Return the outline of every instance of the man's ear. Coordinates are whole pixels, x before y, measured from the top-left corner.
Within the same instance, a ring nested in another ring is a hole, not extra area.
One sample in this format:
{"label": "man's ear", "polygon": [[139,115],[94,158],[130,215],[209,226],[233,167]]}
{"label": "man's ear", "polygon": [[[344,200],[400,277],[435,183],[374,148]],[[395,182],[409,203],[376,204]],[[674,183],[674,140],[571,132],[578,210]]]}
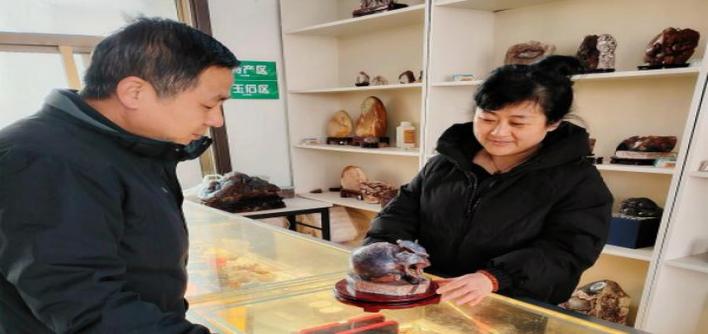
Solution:
{"label": "man's ear", "polygon": [[148,83],[144,80],[135,76],[128,76],[119,81],[116,88],[116,96],[121,103],[128,109],[136,109],[139,107],[141,98],[145,94]]}
{"label": "man's ear", "polygon": [[548,125],[547,126],[547,132],[550,132],[556,130],[558,128],[562,121],[558,120],[560,121],[557,121]]}

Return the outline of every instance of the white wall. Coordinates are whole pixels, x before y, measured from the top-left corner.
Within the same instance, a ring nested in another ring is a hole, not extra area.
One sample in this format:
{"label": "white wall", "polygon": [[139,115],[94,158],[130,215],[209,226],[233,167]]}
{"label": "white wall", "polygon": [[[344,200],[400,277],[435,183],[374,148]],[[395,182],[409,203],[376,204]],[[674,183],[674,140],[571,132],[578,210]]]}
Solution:
{"label": "white wall", "polygon": [[285,107],[285,81],[283,75],[278,0],[209,0],[209,6],[213,36],[226,45],[239,59],[273,61],[277,64],[279,92],[280,100],[230,100],[225,102],[224,107],[225,119],[228,136],[233,169],[251,175],[268,177],[271,183],[281,186],[288,186],[292,184],[288,146],[287,127]]}

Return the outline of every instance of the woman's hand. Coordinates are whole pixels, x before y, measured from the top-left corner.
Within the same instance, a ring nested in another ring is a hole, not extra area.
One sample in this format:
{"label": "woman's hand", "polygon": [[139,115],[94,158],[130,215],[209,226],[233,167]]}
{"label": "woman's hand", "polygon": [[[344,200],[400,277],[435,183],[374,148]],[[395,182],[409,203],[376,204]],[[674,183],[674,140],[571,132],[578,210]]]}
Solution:
{"label": "woman's hand", "polygon": [[477,304],[493,291],[494,286],[492,280],[485,275],[480,273],[473,273],[458,277],[436,281],[440,286],[436,292],[442,295],[441,302],[448,301],[455,302],[459,305],[468,304],[472,306]]}

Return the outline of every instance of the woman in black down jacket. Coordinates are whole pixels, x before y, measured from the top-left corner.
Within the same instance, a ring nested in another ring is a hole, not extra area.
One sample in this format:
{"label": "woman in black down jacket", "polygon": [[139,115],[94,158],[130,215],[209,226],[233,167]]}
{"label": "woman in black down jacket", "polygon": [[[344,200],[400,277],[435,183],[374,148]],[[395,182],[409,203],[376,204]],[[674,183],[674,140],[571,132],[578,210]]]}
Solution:
{"label": "woman in black down jacket", "polygon": [[473,123],[454,124],[438,139],[438,155],[431,159],[413,180],[401,188],[399,195],[375,218],[365,241],[366,245],[377,241],[416,240],[428,250],[432,264],[428,272],[447,277],[438,291],[444,300],[476,304],[492,291],[514,297],[524,297],[555,304],[567,300],[577,284],[582,273],[596,261],[606,240],[613,198],[595,167],[584,159],[590,152],[587,130],[563,120],[570,110],[573,98],[571,75],[579,68],[579,62],[573,57],[552,56],[534,65],[506,65],[495,70],[474,96],[477,107]]}

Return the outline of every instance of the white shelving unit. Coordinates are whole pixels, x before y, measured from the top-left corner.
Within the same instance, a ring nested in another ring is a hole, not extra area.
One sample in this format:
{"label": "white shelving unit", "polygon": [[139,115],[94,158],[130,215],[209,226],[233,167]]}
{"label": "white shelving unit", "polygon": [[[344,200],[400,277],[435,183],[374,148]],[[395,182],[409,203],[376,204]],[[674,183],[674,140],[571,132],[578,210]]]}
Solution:
{"label": "white shelving unit", "polygon": [[319,89],[297,90],[289,91],[289,93],[296,94],[316,94],[339,93],[349,93],[353,92],[374,91],[390,90],[409,89],[419,89],[423,87],[423,83],[412,83],[410,84],[394,84],[375,86],[353,87],[345,87],[329,88]]}
{"label": "white shelving unit", "polygon": [[381,209],[381,206],[377,204],[371,204],[352,198],[342,198],[338,192],[325,192],[321,193],[302,193],[298,194],[298,196],[309,199],[317,200],[331,203],[336,205],[358,209],[370,212],[378,213]]}
{"label": "white shelving unit", "polygon": [[[342,167],[349,165],[359,165],[371,178],[398,185],[408,182],[434,153],[437,138],[452,124],[471,121],[474,109],[473,93],[483,80],[450,82],[452,74],[469,72],[482,79],[501,64],[509,45],[531,40],[555,44],[557,54],[574,54],[586,34],[610,33],[617,39],[616,72],[573,76],[575,92],[574,112],[584,120],[592,137],[597,139],[594,153],[608,159],[622,140],[635,135],[672,135],[678,137],[676,169],[645,166],[599,165],[598,169],[614,195],[617,208],[622,200],[631,197],[649,197],[665,209],[655,247],[632,249],[606,245],[598,262],[583,277],[581,284],[593,279],[610,278],[618,281],[632,297],[630,320],[636,327],[653,332],[689,332],[701,326],[697,319],[708,313],[708,301],[695,299],[683,306],[674,303],[695,297],[691,291],[708,295],[708,275],[688,263],[700,263],[702,254],[708,252],[708,229],[700,217],[708,217],[708,208],[697,194],[708,194],[706,174],[696,172],[701,159],[708,160],[708,120],[695,126],[706,75],[706,37],[708,33],[708,20],[698,13],[708,13],[708,2],[701,0],[680,0],[668,3],[660,0],[642,0],[641,8],[633,1],[535,0],[401,0],[409,8],[352,19],[350,11],[358,6],[358,0],[280,0],[288,92],[288,113],[294,183],[300,196],[377,213],[381,208],[357,200],[340,198],[338,193],[309,194],[310,190],[337,187]],[[418,130],[419,150],[414,152],[388,151],[299,144],[304,138],[319,137],[324,141],[327,120],[338,110],[346,110],[356,120],[361,102],[370,94],[379,97],[387,107],[389,122],[388,136],[395,139],[394,128],[401,121],[412,121]],[[691,67],[684,68],[638,71],[647,42],[668,26],[697,29],[703,37],[691,61]],[[371,76],[382,75],[393,84],[385,86],[354,87],[355,76],[363,70]],[[423,83],[396,85],[399,74],[405,70],[424,71]],[[684,284],[679,291],[668,287],[675,278]]]}
{"label": "white shelving unit", "polygon": [[603,249],[602,253],[605,254],[617,256],[639,260],[646,261],[651,261],[654,249],[653,247],[649,247],[636,249],[632,249],[628,248],[611,245],[607,244]]}
{"label": "white shelving unit", "polygon": [[672,260],[667,260],[666,265],[698,272],[705,274],[708,274],[708,251],[707,253],[703,253],[692,256],[689,256]]}
{"label": "white shelving unit", "polygon": [[661,168],[650,166],[633,166],[629,165],[607,164],[600,164],[595,167],[601,171],[629,172],[630,173],[640,173],[657,174],[674,175],[674,168]]}
{"label": "white shelving unit", "polygon": [[300,144],[295,146],[296,148],[318,150],[323,150],[355,153],[368,154],[387,155],[402,156],[418,158],[420,154],[417,149],[408,150],[390,147],[386,148],[364,148],[352,146],[319,144]]}
{"label": "white shelving unit", "polygon": [[693,177],[700,178],[708,178],[708,172],[704,172],[696,171],[694,172],[690,172],[689,175]]}

